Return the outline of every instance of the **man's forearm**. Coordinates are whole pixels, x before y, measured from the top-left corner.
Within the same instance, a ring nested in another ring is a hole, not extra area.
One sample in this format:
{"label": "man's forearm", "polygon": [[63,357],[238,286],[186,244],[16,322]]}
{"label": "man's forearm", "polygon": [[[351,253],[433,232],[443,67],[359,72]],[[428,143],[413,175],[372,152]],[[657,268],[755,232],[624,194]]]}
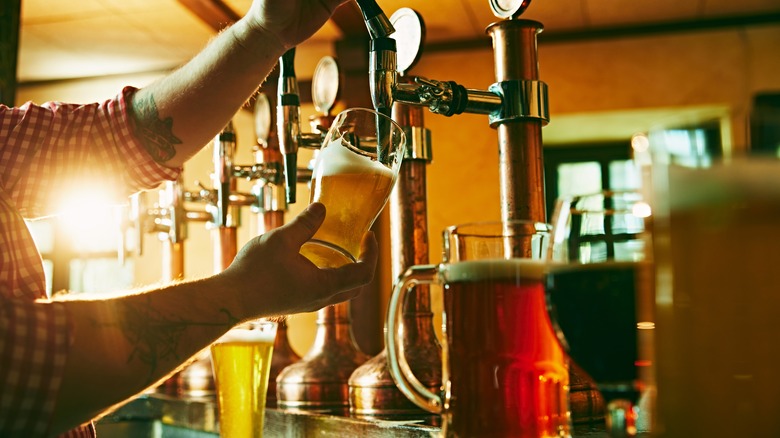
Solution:
{"label": "man's forearm", "polygon": [[177,71],[138,91],[133,99],[130,111],[136,135],[153,158],[160,163],[170,167],[179,167],[212,139],[215,133],[220,131],[259,86],[276,64],[285,49],[276,37],[258,37],[259,29],[248,25],[248,20],[243,19],[215,37],[203,51]]}
{"label": "man's forearm", "polygon": [[212,279],[178,284],[157,291],[124,296],[120,298],[91,300],[76,299],[63,301],[72,324],[74,342],[70,349],[54,418],[54,426],[58,432],[66,430],[98,415],[106,409],[138,393],[168,375],[184,362],[241,320],[243,316],[239,304],[228,294],[216,294],[214,288],[220,288],[219,280]]}

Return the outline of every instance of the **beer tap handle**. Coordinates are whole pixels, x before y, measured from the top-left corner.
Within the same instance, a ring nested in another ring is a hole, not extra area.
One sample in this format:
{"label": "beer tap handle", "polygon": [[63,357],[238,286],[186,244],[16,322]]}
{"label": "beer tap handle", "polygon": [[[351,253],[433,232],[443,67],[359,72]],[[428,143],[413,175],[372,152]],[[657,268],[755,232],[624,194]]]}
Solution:
{"label": "beer tap handle", "polygon": [[357,3],[360,9],[369,32],[371,39],[382,38],[387,37],[395,32],[395,30],[391,22],[376,2],[375,0],[356,0]]}
{"label": "beer tap handle", "polygon": [[393,91],[397,82],[397,57],[396,42],[393,38],[387,37],[372,38],[370,42],[369,65],[369,82],[372,102],[375,109],[386,116],[391,117],[392,106],[393,102]]}
{"label": "beer tap handle", "polygon": [[527,8],[530,4],[532,0],[491,0],[489,1],[492,12],[497,18],[507,19],[518,18]]}
{"label": "beer tap handle", "polygon": [[280,59],[280,75],[278,89],[279,99],[277,109],[277,124],[279,144],[281,151],[284,156],[285,179],[287,199],[287,204],[296,202],[297,182],[297,158],[300,136],[300,102],[297,79],[294,70],[295,48],[291,48]]}
{"label": "beer tap handle", "polygon": [[214,176],[214,182],[217,192],[217,214],[216,221],[219,226],[228,226],[228,213],[230,204],[229,200],[230,196],[230,187],[233,170],[233,163],[235,155],[236,143],[236,134],[231,120],[226,126],[214,139],[214,147],[213,156],[215,169]]}
{"label": "beer tap handle", "polygon": [[374,0],[356,0],[362,14],[370,35],[369,72],[370,91],[374,108],[381,113],[391,118],[392,106],[392,92],[397,80],[397,56],[396,41],[388,36],[396,32],[390,20]]}

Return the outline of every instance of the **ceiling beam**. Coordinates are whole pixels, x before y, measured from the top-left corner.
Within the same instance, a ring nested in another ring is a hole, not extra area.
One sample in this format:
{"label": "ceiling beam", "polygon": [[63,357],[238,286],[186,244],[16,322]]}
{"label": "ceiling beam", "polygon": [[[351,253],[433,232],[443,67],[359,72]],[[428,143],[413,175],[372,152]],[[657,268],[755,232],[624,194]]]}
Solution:
{"label": "ceiling beam", "polygon": [[239,20],[242,17],[228,5],[221,0],[176,0],[181,4],[208,25],[216,31],[220,31],[229,25]]}

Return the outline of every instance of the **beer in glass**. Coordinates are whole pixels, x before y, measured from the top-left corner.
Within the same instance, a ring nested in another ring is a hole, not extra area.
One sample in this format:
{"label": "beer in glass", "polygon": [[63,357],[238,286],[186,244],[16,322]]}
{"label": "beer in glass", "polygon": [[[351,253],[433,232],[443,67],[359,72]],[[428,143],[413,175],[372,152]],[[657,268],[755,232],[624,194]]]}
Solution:
{"label": "beer in glass", "polygon": [[[441,265],[414,266],[405,273],[394,289],[388,312],[386,339],[391,373],[402,392],[424,409],[442,414],[444,435],[451,437],[486,437],[557,438],[570,436],[570,418],[568,410],[568,370],[565,354],[557,340],[546,309],[544,279],[546,264],[542,257],[549,227],[545,224],[516,221],[460,225],[446,229],[444,242],[445,260]],[[435,283],[443,286],[443,387],[440,395],[424,390],[408,368],[400,340],[401,305],[410,286],[420,283]],[[515,248],[524,248],[523,257],[516,257]]]}
{"label": "beer in glass", "polygon": [[780,424],[777,420],[779,382],[776,369],[780,359],[777,324],[780,305],[780,251],[780,164],[777,160],[740,157],[729,163],[718,163],[709,168],[689,168],[674,164],[658,164],[654,176],[657,215],[654,245],[657,270],[656,305],[657,325],[658,437],[729,437],[780,436]]}
{"label": "beer in glass", "polygon": [[550,315],[560,341],[573,361],[593,379],[606,403],[605,419],[609,436],[619,438],[634,436],[640,428],[646,432],[651,414],[650,410],[640,408],[652,394],[652,345],[653,339],[652,292],[652,264],[645,244],[649,237],[645,229],[650,216],[649,206],[637,191],[623,191],[603,191],[585,195],[565,196],[558,199],[552,219],[554,226],[547,277],[547,296]]}
{"label": "beer in glass", "polygon": [[389,118],[373,110],[358,108],[345,111],[337,115],[316,158],[312,175],[311,202],[321,202],[326,206],[327,212],[324,222],[312,239],[303,245],[301,252],[320,267],[337,267],[355,261],[359,255],[361,241],[386,203],[396,180],[405,149],[405,136],[401,128]]}
{"label": "beer in glass", "polygon": [[217,390],[217,400],[219,411],[219,422],[220,436],[224,438],[233,438],[262,437],[264,422],[265,404],[277,323],[266,320],[252,323],[250,328],[246,325],[231,330],[211,346],[212,361]]}

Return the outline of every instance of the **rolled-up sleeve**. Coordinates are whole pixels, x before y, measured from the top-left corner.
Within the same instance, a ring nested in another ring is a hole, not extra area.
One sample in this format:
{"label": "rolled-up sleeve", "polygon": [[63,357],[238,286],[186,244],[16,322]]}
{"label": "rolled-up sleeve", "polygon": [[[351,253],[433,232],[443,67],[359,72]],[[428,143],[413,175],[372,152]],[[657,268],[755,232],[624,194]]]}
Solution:
{"label": "rolled-up sleeve", "polygon": [[136,88],[126,87],[117,97],[104,102],[80,105],[51,102],[38,105],[29,102],[18,108],[10,108],[0,105],[0,184],[25,216],[55,213],[50,209],[58,205],[57,201],[80,184],[98,184],[118,202],[126,201],[126,196],[139,190],[154,188],[163,181],[176,179],[181,170],[166,167],[155,162],[134,135],[128,109]]}

